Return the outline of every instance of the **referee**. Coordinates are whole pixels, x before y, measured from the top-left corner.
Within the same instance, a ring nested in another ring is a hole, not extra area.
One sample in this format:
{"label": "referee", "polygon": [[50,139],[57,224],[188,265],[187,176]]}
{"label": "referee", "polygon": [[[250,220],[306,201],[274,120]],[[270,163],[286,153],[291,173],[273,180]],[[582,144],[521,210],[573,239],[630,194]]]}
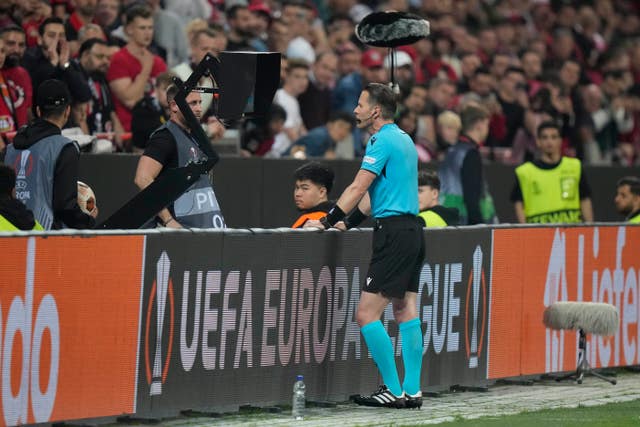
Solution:
{"label": "referee", "polygon": [[[420,388],[420,377],[423,347],[421,326],[417,314],[417,298],[419,273],[424,257],[423,223],[418,215],[418,161],[416,149],[410,137],[393,123],[396,106],[396,96],[390,88],[382,84],[370,83],[363,89],[354,112],[358,128],[369,130],[372,135],[368,142],[361,167],[354,180],[346,189],[330,212],[319,220],[308,221],[305,226],[323,228],[337,227],[344,230],[358,225],[370,214],[375,220],[372,254],[368,274],[362,290],[356,318],[368,347],[385,383],[370,396],[358,396],[354,401],[361,405],[400,408],[406,407],[417,408],[423,404]],[[389,302],[393,304],[393,310],[401,335],[405,378],[401,385],[398,375],[391,340],[380,319]],[[344,213],[354,210],[347,218]]]}

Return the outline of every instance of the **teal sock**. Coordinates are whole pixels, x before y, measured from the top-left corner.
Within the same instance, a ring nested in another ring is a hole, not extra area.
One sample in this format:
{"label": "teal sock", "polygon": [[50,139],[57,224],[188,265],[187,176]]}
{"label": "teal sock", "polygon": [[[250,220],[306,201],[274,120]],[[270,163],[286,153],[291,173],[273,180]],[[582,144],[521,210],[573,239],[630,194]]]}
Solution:
{"label": "teal sock", "polygon": [[382,376],[384,383],[394,395],[399,396],[402,394],[402,388],[400,384],[395,361],[393,347],[390,338],[380,320],[366,324],[361,328],[361,332],[376,364]]}
{"label": "teal sock", "polygon": [[417,317],[408,321],[399,324],[399,328],[402,340],[402,355],[404,364],[405,376],[403,384],[403,390],[407,393],[412,395],[421,390],[420,383],[422,361],[423,345],[423,340],[420,321]]}

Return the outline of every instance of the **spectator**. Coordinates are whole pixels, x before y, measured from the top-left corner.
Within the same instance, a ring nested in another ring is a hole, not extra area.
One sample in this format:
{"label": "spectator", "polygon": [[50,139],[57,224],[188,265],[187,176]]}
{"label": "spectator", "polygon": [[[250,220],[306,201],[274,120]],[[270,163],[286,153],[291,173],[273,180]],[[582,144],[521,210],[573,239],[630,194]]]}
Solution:
{"label": "spectator", "polygon": [[31,112],[33,92],[31,78],[28,71],[21,66],[26,47],[25,36],[24,30],[20,27],[16,26],[10,26],[1,30],[0,34],[4,43],[5,53],[5,60],[2,69],[2,73],[10,90],[14,108],[15,120],[18,128],[26,124],[31,116]]}
{"label": "spectator", "polygon": [[456,85],[451,81],[444,78],[437,78],[429,82],[427,99],[423,114],[424,126],[424,136],[431,146],[434,147],[436,139],[436,120],[439,114],[452,107],[456,94]]}
{"label": "spectator", "polygon": [[33,230],[42,230],[42,227],[34,218],[33,212],[26,208],[24,204],[16,198],[16,191],[15,187],[16,181],[16,174],[13,168],[0,164],[0,232],[15,231],[22,230],[26,231]]}
{"label": "spectator", "polygon": [[[542,110],[549,114],[561,125],[563,141],[563,151],[568,152],[570,139],[576,138],[574,134],[576,117],[574,105],[580,105],[577,91],[574,97],[571,95],[571,91],[566,89],[561,80],[552,76],[546,80],[545,87],[541,88],[539,91]],[[532,104],[537,101],[535,95]],[[577,145],[574,140],[573,146]]]}
{"label": "spectator", "polygon": [[435,157],[434,153],[428,146],[426,141],[417,136],[418,122],[418,117],[415,112],[403,106],[398,109],[398,110],[394,121],[400,129],[409,135],[414,142],[417,152],[419,162],[430,162]]}
{"label": "spectator", "polygon": [[171,85],[174,74],[166,72],[158,75],[155,81],[155,86],[153,94],[145,97],[135,105],[132,111],[132,129],[131,127],[133,151],[140,154],[147,147],[149,138],[153,131],[169,120],[170,116],[170,109],[166,94],[167,88]]}
{"label": "spectator", "polygon": [[469,82],[475,75],[476,71],[482,64],[480,58],[477,54],[473,53],[463,53],[461,56],[461,74],[458,80],[457,85],[457,89],[458,93],[464,93],[470,90]]}
{"label": "spectator", "polygon": [[[38,46],[27,49],[24,59],[24,66],[30,74],[33,88],[38,88],[44,80],[55,79],[63,81],[71,91],[71,97],[78,93],[85,93],[88,89],[77,71],[70,67],[70,50],[65,34],[64,23],[60,18],[52,17],[44,20],[39,29]],[[34,98],[38,97],[37,90],[33,94]]]}
{"label": "spectator", "polygon": [[[280,19],[274,19],[269,27],[267,44],[270,50],[276,52],[285,52],[289,43],[291,39],[291,35],[287,24],[284,20]],[[231,51],[231,48],[226,49]],[[283,55],[284,58],[287,55]]]}
{"label": "spectator", "polygon": [[542,69],[542,60],[539,54],[532,50],[527,50],[520,56],[522,68],[524,72],[528,87],[528,93],[531,94],[535,93],[540,87],[542,85],[541,81]]}
{"label": "spectator", "polygon": [[378,50],[372,49],[368,49],[362,56],[360,70],[352,73],[342,78],[338,83],[333,93],[332,107],[334,110],[347,111],[351,112],[355,109],[362,88],[369,83],[380,83],[386,80],[387,76],[383,67],[384,63],[383,56]]}
{"label": "spectator", "polygon": [[302,228],[308,220],[317,220],[325,216],[333,206],[333,202],[329,201],[328,196],[332,188],[334,181],[334,174],[332,170],[326,166],[316,162],[312,162],[304,165],[297,169],[294,174],[295,181],[294,200],[296,207],[301,214],[291,227],[294,228]]}
{"label": "spectator", "polygon": [[13,66],[20,65],[26,50],[26,38],[24,30],[20,27],[16,26],[7,26],[9,27],[4,27],[0,30],[0,34],[5,42],[5,53],[7,57],[6,59],[9,60],[8,65]]}
{"label": "spectator", "polygon": [[634,83],[640,83],[640,41],[633,43],[629,48],[629,56],[630,62],[629,67],[632,74]]}
{"label": "spectator", "polygon": [[0,29],[2,29],[13,26],[19,26],[19,22],[18,18],[16,11],[17,7],[14,2],[15,1],[11,0],[2,2],[0,8]]}
{"label": "spectator", "polygon": [[352,114],[338,111],[332,113],[326,125],[317,127],[313,129],[307,134],[297,140],[291,150],[291,154],[297,157],[296,153],[300,152],[306,157],[316,157],[335,158],[336,143],[343,140],[352,132],[355,122]]}
{"label": "spectator", "polygon": [[338,76],[341,78],[353,73],[360,72],[362,57],[362,52],[350,40],[339,45],[336,49],[336,53],[338,56]]}
{"label": "spectator", "polygon": [[96,23],[101,26],[105,33],[109,38],[112,42],[111,32],[121,26],[120,17],[120,0],[98,0],[95,18]]}
{"label": "spectator", "polygon": [[277,91],[274,98],[274,102],[280,105],[285,109],[287,116],[283,131],[276,135],[274,143],[268,156],[275,157],[280,157],[288,151],[294,141],[305,135],[307,131],[302,121],[300,111],[300,107],[297,97],[306,90],[308,83],[308,76],[309,68],[306,62],[298,60],[290,60],[288,66],[284,83],[282,88]]}
{"label": "spectator", "polygon": [[197,18],[207,18],[211,17],[213,12],[214,2],[207,0],[192,0],[188,1],[180,0],[164,0],[164,5],[167,10],[172,12],[181,18],[183,25],[186,25],[193,20]]}
{"label": "spectator", "polygon": [[578,223],[584,221],[593,222],[593,213],[590,188],[586,179],[580,160],[562,156],[561,147],[561,129],[555,122],[544,122],[537,128],[536,141],[541,153],[540,159],[525,163],[516,169],[516,180],[511,195],[517,218],[519,223]]}
{"label": "spectator", "polygon": [[[16,130],[15,107],[13,95],[10,90],[7,81],[4,76],[4,71],[0,71],[0,92],[2,95],[0,98],[0,150],[4,149],[6,134]],[[0,37],[0,69],[5,61],[4,46],[4,42]]]}
{"label": "spectator", "polygon": [[108,45],[104,40],[94,38],[86,41],[80,46],[78,58],[72,61],[73,66],[80,72],[91,91],[91,98],[88,105],[87,126],[90,134],[114,133],[116,145],[122,149],[122,145],[120,137],[123,132],[122,126],[115,112],[111,93],[106,78],[106,74],[109,68]]}
{"label": "spectator", "polygon": [[480,48],[478,53],[483,64],[488,65],[494,57],[498,52],[498,38],[496,32],[493,28],[486,27],[479,31],[479,40]]}
{"label": "spectator", "polygon": [[69,47],[71,57],[75,57],[80,47],[80,43],[78,40],[78,32],[87,24],[94,23],[97,9],[97,0],[74,0],[74,11],[65,23],[65,31]]}
{"label": "spectator", "polygon": [[373,11],[367,5],[362,3],[355,0],[329,0],[328,5],[329,9],[335,14],[348,15],[353,22],[358,23],[366,16]]}
{"label": "spectator", "polygon": [[[190,41],[190,61],[181,63],[173,68],[172,72],[184,81],[188,79],[197,65],[202,61],[207,53],[217,57],[225,47],[226,43],[226,38],[223,32],[207,28],[194,32]],[[209,110],[212,104],[213,94],[201,93],[202,101],[202,106],[205,118],[211,114]],[[213,88],[213,82],[209,76],[203,76],[199,82],[199,86]]]}
{"label": "spectator", "polygon": [[[434,35],[433,39],[433,46],[434,54],[432,60],[426,60],[424,51],[422,56],[424,65],[428,69],[427,78],[435,72],[437,76],[449,78],[455,81],[460,72],[460,61],[455,50],[455,45],[448,31],[443,31]],[[420,42],[414,45],[418,51],[418,46],[422,46],[426,47],[428,43]],[[423,84],[425,75],[422,79],[415,79]],[[419,62],[416,65],[421,68],[422,66]],[[410,53],[409,48],[404,48]]]}
{"label": "spectator", "polygon": [[505,120],[505,134],[503,139],[496,139],[496,145],[504,147],[512,147],[516,133],[524,124],[524,118],[525,110],[528,106],[528,97],[526,91],[526,82],[524,72],[521,68],[509,67],[499,81],[497,93],[497,100],[500,105],[500,109]]}
{"label": "spectator", "polygon": [[[211,28],[209,23],[205,20],[201,18],[196,18],[186,24],[184,31],[186,35],[188,41],[191,42],[196,32],[209,28]],[[226,35],[225,38],[226,41]]]}
{"label": "spectator", "polygon": [[272,104],[271,108],[264,118],[259,118],[245,121],[243,131],[241,134],[241,154],[246,157],[255,156],[263,156],[271,150],[276,135],[283,131],[287,113],[279,104]]}
{"label": "spectator", "polygon": [[[384,63],[383,56],[378,49],[368,49],[361,57],[361,64],[360,71],[354,72],[340,79],[333,93],[332,100],[332,110],[351,112],[356,108],[362,88],[369,83],[381,83],[387,81],[387,75],[383,67]],[[361,156],[364,151],[365,135],[366,129],[357,127],[353,132],[353,152],[357,156]]]}
{"label": "spectator", "polygon": [[39,30],[45,20],[46,19],[52,16],[52,10],[50,5],[43,1],[37,0],[28,0],[24,1],[15,1],[16,5],[18,8],[18,12],[21,17],[21,23],[26,35],[26,43],[28,48],[37,46],[39,38],[42,34],[39,34]]}
{"label": "spectator", "polygon": [[444,227],[457,225],[459,220],[459,214],[456,208],[448,208],[438,204],[440,189],[440,179],[435,171],[420,170],[418,174],[418,185],[419,215],[423,220],[427,228],[438,227]]}
{"label": "spectator", "polygon": [[446,110],[439,114],[436,120],[438,148],[439,153],[438,157],[443,157],[439,154],[444,154],[448,148],[457,142],[461,131],[461,121],[459,115],[450,110]]}
{"label": "spectator", "polygon": [[332,90],[335,85],[337,73],[337,56],[331,52],[324,52],[319,54],[309,73],[309,83],[307,89],[298,97],[303,123],[308,130],[326,124],[330,114]]}
{"label": "spectator", "polygon": [[594,4],[594,8],[598,16],[602,21],[602,25],[601,25],[603,37],[606,41],[611,40],[611,36],[613,32],[612,25],[610,24],[615,24],[619,23],[620,18],[614,9],[614,4],[608,1],[604,0],[597,0]]}
{"label": "spectator", "polygon": [[581,6],[578,12],[576,29],[576,42],[583,55],[587,66],[594,67],[597,63],[599,56],[607,50],[607,43],[600,31],[600,19],[593,8],[589,6]]}
{"label": "spectator", "polygon": [[[170,120],[154,132],[144,153],[140,158],[135,177],[135,183],[141,191],[148,186],[168,169],[185,166],[192,161],[201,161],[205,159],[204,155],[194,141],[191,131],[175,101],[175,97],[179,90],[177,86],[171,84],[165,93],[170,107]],[[156,221],[162,226],[172,228],[225,228],[225,222],[208,175],[201,175],[199,179],[184,193],[176,200],[157,214]],[[196,92],[190,92],[186,98],[186,102],[195,116],[199,119],[202,112],[200,95]],[[206,201],[196,203],[197,199]]]}
{"label": "spectator", "polygon": [[428,140],[427,137],[429,129],[428,128],[427,122],[429,118],[425,116],[425,109],[427,101],[428,89],[425,85],[420,84],[416,84],[410,87],[409,92],[402,102],[403,106],[410,110],[416,115],[417,119],[416,137],[423,141],[427,146],[431,147],[430,149],[434,150],[434,146],[433,142]]}
{"label": "spectator", "polygon": [[[443,55],[438,51],[434,51],[433,42],[429,39],[422,39],[413,45],[415,54],[414,62],[415,66],[414,71],[416,82],[421,84],[425,84],[436,78],[445,78],[456,81],[459,72],[453,67],[461,67],[460,62],[455,58]],[[409,52],[411,52],[411,48],[404,48]]]}
{"label": "spectator", "polygon": [[615,29],[612,39],[611,45],[617,45],[624,44],[636,38],[640,32],[640,20],[636,11],[628,11],[632,13],[628,13],[622,14]]}
{"label": "spectator", "polygon": [[573,60],[579,65],[579,60],[576,55],[577,53],[573,31],[566,27],[560,27],[555,30],[550,48],[551,56],[546,60],[545,68],[551,70],[558,69],[564,65],[566,61]]}
{"label": "spectator", "polygon": [[[74,137],[77,135],[81,135],[90,136],[90,131],[87,119],[87,114],[90,103],[90,94],[86,93],[84,96],[76,97],[72,97],[72,101],[69,119],[63,128],[63,135],[69,137]],[[77,141],[80,145],[80,139],[76,138]]]}
{"label": "spectator", "polygon": [[83,212],[77,204],[77,190],[79,154],[77,144],[61,135],[61,129],[70,116],[70,92],[63,82],[56,80],[45,80],[37,90],[36,105],[36,120],[18,132],[12,144],[8,146],[5,161],[9,165],[13,165],[17,172],[17,185],[21,190],[17,197],[35,214],[35,218],[46,230],[65,228],[93,228],[97,211],[90,215]]}
{"label": "spectator", "polygon": [[461,225],[487,223],[496,222],[495,209],[485,181],[483,175],[481,158],[478,147],[487,138],[489,130],[489,114],[487,110],[475,105],[470,105],[463,109],[461,113],[462,132],[457,143],[449,148],[439,170],[439,174],[442,183],[441,200],[444,206],[459,209]]}
{"label": "spectator", "polygon": [[469,91],[463,94],[460,103],[465,104],[472,101],[482,104],[484,108],[487,108],[492,114],[496,114],[498,111],[498,104],[493,90],[496,85],[496,81],[487,67],[482,66],[477,68],[473,75],[469,81]]}
{"label": "spectator", "polygon": [[[394,51],[393,64],[394,62],[394,73],[395,83],[397,84],[401,94],[409,94],[415,81],[413,72],[414,66],[411,56],[406,52],[399,50]],[[387,73],[390,75],[391,71],[392,60],[391,53],[384,58],[384,67]]]}
{"label": "spectator", "polygon": [[495,29],[499,50],[511,54],[515,54],[518,50],[515,27],[513,21],[508,17],[501,17],[495,25]]}
{"label": "spectator", "polygon": [[410,91],[406,97],[403,101],[403,105],[417,114],[422,114],[426,106],[428,93],[428,89],[425,85],[417,84],[412,86]]}
{"label": "spectator", "polygon": [[51,12],[51,16],[58,17],[64,21],[65,21],[73,10],[73,6],[71,3],[72,0],[49,0],[52,10]]}
{"label": "spectator", "polygon": [[310,64],[315,63],[316,57],[313,47],[308,39],[310,35],[311,28],[310,27],[312,10],[307,2],[300,0],[288,0],[283,3],[282,12],[282,19],[288,23],[292,39],[287,47],[286,54],[289,59],[300,59],[305,61]]}
{"label": "spectator", "polygon": [[127,44],[113,55],[107,75],[107,80],[114,98],[115,111],[125,131],[131,131],[131,111],[137,103],[144,98],[153,95],[154,79],[167,68],[165,62],[158,56],[151,53],[148,48],[151,44],[153,33],[153,17],[150,9],[146,6],[134,5],[127,10],[126,17],[125,30],[129,37]]}
{"label": "spectator", "polygon": [[[489,70],[494,82],[499,82],[503,77],[508,68],[512,65],[512,59],[511,55],[503,52],[499,52],[492,57],[489,67]],[[498,87],[494,87],[495,90]]]}
{"label": "spectator", "polygon": [[570,3],[564,3],[558,2],[558,4],[554,5],[555,13],[555,24],[557,28],[564,29],[570,29],[576,24],[577,16],[576,10],[574,6]]}
{"label": "spectator", "polygon": [[582,67],[580,63],[572,59],[568,59],[562,63],[558,74],[563,92],[565,94],[571,96],[575,105],[577,87],[581,80]]}
{"label": "spectator", "polygon": [[265,3],[260,2],[257,2],[250,4],[249,9],[253,15],[252,33],[254,34],[253,45],[259,51],[264,52],[268,51],[267,41],[269,32],[268,32],[272,19],[271,11]]}
{"label": "spectator", "polygon": [[153,34],[154,40],[157,45],[164,49],[166,53],[166,61],[169,68],[188,60],[188,44],[181,19],[172,11],[166,10],[161,7],[161,0],[146,0],[153,13],[153,18],[155,30]]}
{"label": "spectator", "polygon": [[[345,43],[350,43],[351,37],[353,36],[355,28],[353,21],[348,15],[342,14],[333,14],[329,19],[327,23],[327,32],[329,48],[337,52],[342,45],[343,47]],[[357,65],[359,62],[359,57],[356,63]]]}
{"label": "spectator", "polygon": [[108,40],[104,32],[100,26],[96,24],[92,23],[88,23],[83,26],[78,32],[78,37],[77,41],[79,47],[86,41],[92,38],[96,38],[102,40]]}
{"label": "spectator", "polygon": [[255,51],[255,48],[251,44],[251,39],[253,38],[252,27],[252,14],[246,4],[237,3],[228,8],[226,12],[227,22],[229,28],[228,37],[227,50],[232,51]]}
{"label": "spectator", "polygon": [[547,47],[547,42],[541,37],[537,37],[539,38],[535,38],[529,42],[529,49],[534,52],[538,54],[541,59],[543,64],[546,62],[548,56]]}
{"label": "spectator", "polygon": [[620,135],[632,130],[634,126],[634,118],[629,109],[631,104],[624,91],[620,82],[623,74],[619,71],[610,71],[605,73],[604,81],[600,87],[592,84],[587,86],[583,89],[583,115],[579,121],[584,151],[584,160],[591,164],[612,164],[614,160],[619,161],[618,144]]}
{"label": "spectator", "polygon": [[[640,20],[634,10],[623,4],[600,1],[587,5],[561,4],[555,1],[515,2],[489,2],[479,7],[474,3],[427,1],[420,5],[420,12],[430,17],[432,37],[398,49],[409,55],[413,64],[412,77],[407,68],[409,84],[403,89],[403,95],[418,118],[417,136],[427,141],[431,150],[437,151],[435,118],[448,107],[459,111],[461,105],[474,100],[491,109],[490,136],[487,145],[509,148],[514,147],[515,161],[535,152],[535,130],[531,124],[538,123],[548,115],[562,122],[563,153],[582,155],[584,118],[591,116],[583,111],[582,93],[586,84],[600,85],[606,72],[631,69],[636,82],[640,82],[640,49],[634,49],[633,34],[640,26]],[[381,49],[370,50],[363,56],[353,35],[353,27],[361,10],[368,10],[356,1],[336,0],[328,4],[332,16],[328,19],[326,6],[318,4],[317,13],[327,24],[328,32],[326,42],[338,56],[338,82],[332,94],[331,110],[353,111],[360,87],[369,81],[388,82],[388,76],[370,58],[387,53]],[[268,38],[270,49],[286,52],[292,38],[303,41],[306,47],[293,54],[304,56],[324,51],[324,39],[313,19],[315,10],[298,0],[285,1],[280,16],[273,21]],[[624,97],[625,109],[634,119],[634,127],[629,133],[618,132],[615,154],[621,163],[633,163],[636,150],[640,150],[640,101],[628,94]],[[427,84],[441,78],[452,80],[458,87],[447,104],[440,107],[437,112],[430,111],[432,101],[430,92],[426,110],[414,107],[422,102],[411,93],[420,95],[421,89],[413,90],[414,83]],[[274,2],[265,4],[258,0],[249,2],[253,17],[251,31],[256,31],[257,15],[262,18],[262,29],[268,21],[267,7],[276,7]],[[302,114],[306,123],[308,112],[316,112],[326,118],[327,107],[320,101],[314,109],[307,108],[303,100]],[[377,7],[405,10],[408,5],[405,0],[381,2]],[[550,108],[533,110],[528,105],[548,96]],[[506,158],[509,149],[490,149],[491,160]],[[505,77],[506,70],[522,66],[526,87],[523,91],[519,72]],[[361,154],[361,136],[354,133],[354,153]],[[481,66],[489,67],[488,80],[484,70],[478,71]],[[515,100],[511,91],[514,81],[517,87]],[[462,99],[456,98],[457,93],[472,95]],[[605,93],[603,100],[605,104],[611,101]],[[517,149],[513,145],[517,135],[519,143]],[[620,46],[613,51],[609,46]],[[365,62],[373,66],[362,67]]]}
{"label": "spectator", "polygon": [[634,224],[640,224],[640,178],[633,176],[628,176],[621,179],[617,182],[617,188],[616,195],[614,200],[617,211],[621,214],[625,216],[625,221]]}

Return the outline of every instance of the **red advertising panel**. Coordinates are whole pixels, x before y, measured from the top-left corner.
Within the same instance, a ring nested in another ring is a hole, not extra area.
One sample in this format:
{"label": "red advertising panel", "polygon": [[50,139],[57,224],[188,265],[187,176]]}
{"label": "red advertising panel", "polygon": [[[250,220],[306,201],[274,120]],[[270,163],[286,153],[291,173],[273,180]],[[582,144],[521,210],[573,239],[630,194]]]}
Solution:
{"label": "red advertising panel", "polygon": [[140,236],[50,237],[44,238],[0,238],[0,251],[6,254],[0,296],[0,369],[2,373],[0,411],[0,425],[9,425],[95,417],[134,412],[134,401],[142,259],[144,238]]}
{"label": "red advertising panel", "polygon": [[494,230],[493,245],[493,268],[491,308],[489,378],[495,378],[576,370],[577,333],[573,331],[556,331],[545,328],[542,322],[545,307],[559,301],[586,301],[610,303],[616,306],[620,315],[620,326],[614,337],[588,337],[587,358],[594,367],[632,365],[640,363],[638,280],[640,273],[640,227],[613,227],[539,228]]}

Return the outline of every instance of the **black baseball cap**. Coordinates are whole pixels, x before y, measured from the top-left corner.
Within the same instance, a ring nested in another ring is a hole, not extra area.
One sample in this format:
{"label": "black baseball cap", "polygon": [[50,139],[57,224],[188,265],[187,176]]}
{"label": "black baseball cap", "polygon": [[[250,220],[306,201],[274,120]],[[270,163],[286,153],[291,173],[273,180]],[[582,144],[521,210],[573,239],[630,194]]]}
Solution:
{"label": "black baseball cap", "polygon": [[52,110],[60,107],[69,105],[71,100],[69,89],[65,83],[59,80],[54,79],[44,80],[38,87],[36,99],[36,106],[43,110]]}

